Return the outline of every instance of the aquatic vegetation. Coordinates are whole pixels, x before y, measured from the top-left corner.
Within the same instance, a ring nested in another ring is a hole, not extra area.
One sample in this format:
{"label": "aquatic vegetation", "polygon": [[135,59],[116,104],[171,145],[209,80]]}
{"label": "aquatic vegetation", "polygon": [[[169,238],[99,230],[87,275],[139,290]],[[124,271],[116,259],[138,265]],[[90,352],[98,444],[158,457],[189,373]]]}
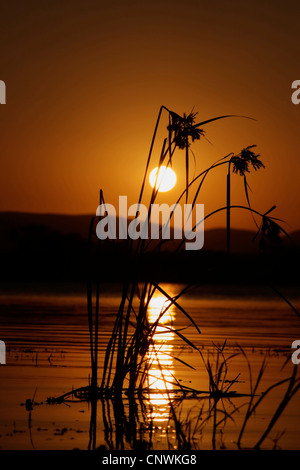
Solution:
{"label": "aquatic vegetation", "polygon": [[[104,362],[101,366],[102,378],[98,380],[98,343],[101,324],[100,299],[101,293],[100,277],[92,278],[92,265],[96,264],[98,271],[106,268],[101,263],[101,254],[105,247],[105,241],[98,239],[96,257],[92,249],[96,217],[91,220],[89,231],[89,255],[90,269],[88,275],[87,300],[91,363],[91,383],[57,398],[49,398],[48,403],[62,403],[70,399],[87,400],[92,403],[91,431],[89,447],[96,447],[96,418],[97,400],[101,400],[108,448],[124,448],[123,437],[129,442],[132,448],[151,448],[154,427],[147,403],[148,393],[154,393],[148,382],[154,378],[151,368],[154,362],[161,386],[156,388],[156,392],[162,395],[168,404],[169,415],[174,427],[177,441],[177,448],[186,449],[193,447],[193,435],[204,432],[206,425],[212,426],[212,448],[217,448],[217,435],[233,417],[241,408],[246,406],[246,413],[237,441],[240,447],[247,423],[262,400],[272,389],[287,382],[288,389],[265,432],[257,442],[256,448],[262,444],[289,401],[300,387],[295,371],[290,378],[277,383],[257,397],[257,392],[265,367],[263,362],[254,386],[249,361],[250,394],[239,393],[232,387],[238,383],[239,373],[232,377],[228,377],[229,363],[236,354],[226,357],[225,352],[226,343],[216,347],[216,357],[206,359],[194,340],[190,339],[185,330],[165,321],[172,308],[176,309],[183,317],[188,326],[201,335],[201,329],[189,313],[182,305],[181,300],[192,286],[187,284],[177,295],[170,295],[162,286],[158,279],[140,279],[141,257],[152,248],[153,252],[159,252],[167,241],[161,236],[155,244],[142,238],[135,240],[127,239],[126,249],[134,263],[135,270],[128,277],[125,270],[120,301],[113,329],[105,351]],[[230,264],[230,216],[232,209],[246,210],[251,214],[261,236],[261,248],[264,241],[277,242],[285,231],[278,223],[278,219],[270,216],[275,206],[265,213],[253,209],[250,203],[246,174],[252,169],[256,171],[265,168],[259,154],[254,153],[255,144],[244,148],[239,152],[227,154],[189,180],[190,157],[192,143],[204,136],[206,125],[217,120],[235,116],[221,116],[196,123],[196,113],[180,115],[162,106],[159,111],[141,184],[136,214],[144,200],[144,190],[153,156],[154,145],[163,111],[167,113],[168,124],[156,167],[170,166],[181,150],[185,151],[185,163],[186,177],[185,184],[166,225],[171,223],[177,205],[181,203],[183,198],[188,201],[193,187],[194,195],[191,201],[191,212],[195,209],[202,187],[216,168],[227,168],[226,180],[227,184],[226,205],[209,212],[198,224],[222,211],[226,211],[227,255]],[[157,336],[168,333],[177,336],[183,344],[196,352],[204,365],[208,380],[208,390],[197,390],[185,385],[163,366],[163,358],[170,356],[188,368],[194,369],[192,365],[168,351],[160,351],[157,345]],[[246,205],[235,205],[231,203],[231,173],[242,176]],[[199,413],[191,419],[180,419],[179,403],[188,399],[199,400]],[[219,409],[219,404],[242,396],[248,401],[230,411]],[[150,321],[148,314],[151,304],[157,293],[164,299],[155,318]],[[148,225],[151,221],[151,209],[159,193],[155,184],[148,201]],[[112,442],[110,403],[113,409],[116,428],[116,442]],[[145,418],[137,431],[138,418],[137,410],[138,405]],[[124,411],[124,399],[129,401],[129,418]],[[186,239],[186,235],[177,244],[176,251],[180,250]],[[105,207],[104,195],[101,189],[99,202]],[[160,236],[165,227],[160,227]]]}

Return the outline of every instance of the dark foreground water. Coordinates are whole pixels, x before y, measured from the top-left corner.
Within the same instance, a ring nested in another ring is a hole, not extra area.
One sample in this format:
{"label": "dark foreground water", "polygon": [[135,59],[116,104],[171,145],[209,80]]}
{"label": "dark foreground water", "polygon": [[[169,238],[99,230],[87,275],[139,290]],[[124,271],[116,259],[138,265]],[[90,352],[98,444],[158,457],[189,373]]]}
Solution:
{"label": "dark foreground water", "polygon": [[[185,308],[201,330],[201,335],[178,309],[172,307],[164,317],[158,330],[153,348],[148,352],[149,374],[147,381],[148,393],[142,402],[132,403],[125,399],[122,405],[106,401],[95,404],[79,401],[56,405],[46,404],[47,397],[57,397],[75,388],[88,385],[90,370],[89,339],[85,291],[84,286],[14,286],[3,287],[0,296],[0,339],[7,343],[6,365],[0,365],[0,449],[87,449],[90,445],[129,449],[133,448],[174,449],[187,444],[195,449],[237,448],[237,441],[249,402],[248,396],[219,400],[216,405],[204,395],[192,398],[175,397],[171,390],[177,389],[176,383],[198,390],[208,391],[208,376],[200,353],[181,340],[180,336],[171,331],[170,326],[182,332],[198,349],[207,363],[216,364],[216,347],[226,342],[225,357],[234,356],[229,362],[226,379],[232,390],[244,394],[250,394],[249,365],[254,383],[264,358],[267,362],[257,393],[258,397],[273,384],[291,375],[294,367],[291,360],[292,342],[300,338],[300,319],[282,299],[267,288],[247,287],[215,287],[195,288],[180,299],[180,304]],[[300,416],[300,393],[296,393],[263,443],[262,448],[300,449],[300,433],[298,424]],[[264,432],[286,391],[287,382],[269,392],[248,421],[241,443],[243,448],[252,448]],[[100,377],[105,349],[120,300],[120,286],[107,285],[102,287],[101,300],[99,370]],[[155,321],[166,299],[158,292],[151,302],[148,314],[150,323]],[[298,290],[284,288],[283,292],[293,303],[296,308],[300,309],[300,298]],[[164,289],[172,296],[177,294],[183,286],[175,284],[163,284]],[[25,406],[27,398],[35,401],[32,410]],[[90,434],[91,419],[95,424],[96,433]],[[248,359],[240,351],[241,346]]]}

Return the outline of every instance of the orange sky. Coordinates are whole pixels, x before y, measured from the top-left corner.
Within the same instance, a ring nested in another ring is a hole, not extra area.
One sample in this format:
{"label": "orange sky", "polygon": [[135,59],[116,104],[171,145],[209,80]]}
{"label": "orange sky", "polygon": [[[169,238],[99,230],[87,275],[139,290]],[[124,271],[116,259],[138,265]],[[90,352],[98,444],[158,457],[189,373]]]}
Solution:
{"label": "orange sky", "polygon": [[[249,176],[253,206],[263,213],[276,203],[276,215],[289,223],[285,227],[288,231],[300,229],[299,211],[300,207],[299,181],[300,159],[298,141],[300,118],[300,107],[291,102],[291,83],[299,78],[300,5],[297,0],[281,2],[267,1],[242,1],[162,0],[140,1],[42,0],[1,4],[0,79],[5,81],[7,89],[7,105],[0,105],[1,125],[1,193],[0,210],[75,214],[92,213],[97,209],[99,187],[103,188],[106,201],[116,205],[118,195],[127,195],[129,203],[137,202],[138,192],[158,111],[162,104],[180,114],[196,110],[200,121],[224,114],[241,114],[253,117],[258,121],[234,118],[206,125],[206,136],[213,145],[204,139],[193,147],[199,171],[230,151],[238,152],[245,146],[255,144],[267,168]],[[225,168],[210,177],[199,201],[204,204],[207,212],[225,203]],[[178,175],[178,186],[158,201],[174,203],[184,183],[184,151],[178,151],[175,165]],[[232,225],[237,227],[254,228],[251,216],[239,212],[233,215]],[[234,176],[232,203],[244,203],[242,179]],[[210,226],[224,226],[224,214],[210,222]]]}

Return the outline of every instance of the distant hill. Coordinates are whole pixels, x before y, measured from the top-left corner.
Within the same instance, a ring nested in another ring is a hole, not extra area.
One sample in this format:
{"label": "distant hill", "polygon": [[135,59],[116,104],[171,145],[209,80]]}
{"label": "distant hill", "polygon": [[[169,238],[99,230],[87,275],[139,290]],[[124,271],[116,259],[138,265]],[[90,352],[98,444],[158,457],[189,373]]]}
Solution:
{"label": "distant hill", "polygon": [[[101,271],[96,257],[92,258],[92,269],[88,262],[88,232],[92,215],[75,215],[41,214],[14,212],[0,212],[0,278],[4,280],[15,279],[52,279],[59,280],[85,278],[90,269],[101,273],[102,278],[114,279],[128,273],[133,276],[136,268],[135,261],[128,255],[124,242],[108,242],[102,250],[100,260]],[[259,249],[259,238],[254,231],[232,229],[231,234],[232,255],[229,260],[226,254],[226,232],[224,228],[204,230],[204,249],[197,251],[187,251],[183,249],[180,253],[175,253],[173,249],[178,244],[178,240],[167,242],[168,249],[158,254],[152,252],[145,255],[140,263],[139,270],[142,276],[159,276],[168,280],[199,279],[212,282],[219,280],[229,279],[238,281],[242,278],[256,280],[261,276],[296,280],[294,266],[300,263],[300,230],[290,234],[291,241],[285,238],[280,246],[263,254]],[[92,253],[96,253],[96,242],[92,248]],[[98,239],[94,236],[94,243]]]}
{"label": "distant hill", "polygon": [[[47,227],[49,230],[61,233],[63,235],[75,234],[86,240],[88,236],[89,225],[92,215],[39,214],[35,213],[11,212],[0,212],[0,241],[2,248],[6,246],[11,246],[11,238],[12,234],[26,227],[41,226]],[[243,253],[256,252],[258,248],[258,237],[254,240],[256,232],[254,231],[239,229],[231,229],[231,244],[233,252]],[[223,228],[205,230],[204,239],[204,250],[217,251],[226,251],[226,230]],[[291,239],[295,245],[300,246],[300,231],[296,231],[290,234]]]}
{"label": "distant hill", "polygon": [[26,213],[22,212],[0,212],[0,240],[9,242],[9,234],[13,231],[18,230],[22,227],[28,226],[41,225],[45,226],[54,231],[58,231],[64,234],[76,233],[83,238],[87,238],[88,234],[90,220],[92,216],[90,215],[75,215],[53,214]]}

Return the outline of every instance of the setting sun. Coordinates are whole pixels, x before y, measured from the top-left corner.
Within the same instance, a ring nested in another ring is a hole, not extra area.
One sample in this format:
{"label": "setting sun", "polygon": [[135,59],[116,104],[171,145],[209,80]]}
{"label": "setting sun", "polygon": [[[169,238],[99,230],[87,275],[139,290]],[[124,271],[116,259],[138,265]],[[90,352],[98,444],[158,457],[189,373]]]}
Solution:
{"label": "setting sun", "polygon": [[[157,188],[159,192],[165,192],[170,190],[175,186],[176,182],[176,174],[170,167],[162,166],[159,168],[157,167],[153,170],[152,171],[149,176],[149,181],[152,188],[156,187],[156,190]],[[158,171],[158,176],[157,174]]]}

